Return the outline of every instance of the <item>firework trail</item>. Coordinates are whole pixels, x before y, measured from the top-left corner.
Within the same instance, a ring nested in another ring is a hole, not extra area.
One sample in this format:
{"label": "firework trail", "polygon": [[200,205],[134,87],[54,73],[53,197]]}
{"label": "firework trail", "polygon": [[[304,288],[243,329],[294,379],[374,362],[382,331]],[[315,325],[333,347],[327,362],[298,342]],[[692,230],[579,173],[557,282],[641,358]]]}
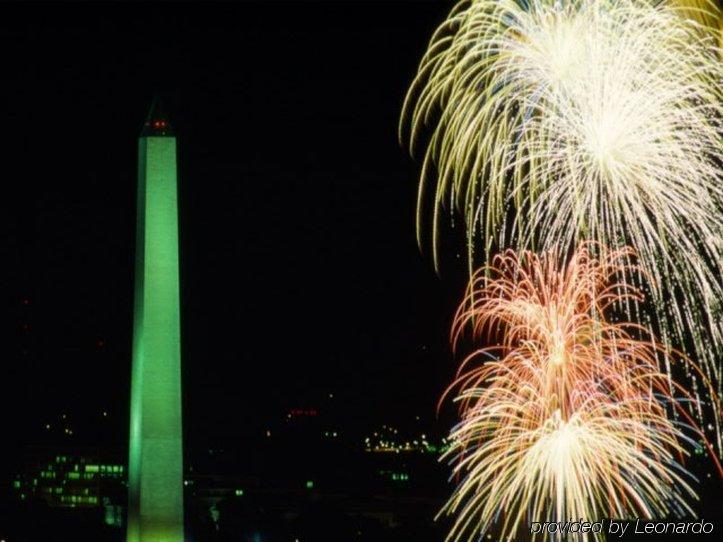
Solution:
{"label": "firework trail", "polygon": [[709,29],[712,33],[718,37],[720,43],[720,35],[723,30],[723,22],[721,9],[715,0],[669,0],[669,4],[673,7],[679,9],[679,13],[686,18],[693,19]]}
{"label": "firework trail", "polygon": [[[693,478],[680,465],[694,437],[711,451],[711,446],[681,404],[689,395],[658,368],[660,355],[677,359],[680,355],[655,342],[640,325],[608,322],[604,316],[625,298],[640,298],[640,291],[618,279],[628,271],[632,250],[607,251],[591,244],[583,244],[563,269],[559,265],[559,255],[553,251],[537,254],[508,251],[494,258],[492,266],[475,274],[453,324],[452,341],[456,346],[469,330],[472,340],[484,339],[494,345],[474,351],[462,364],[456,381],[447,392],[456,390],[462,420],[451,432],[451,448],[443,455],[453,463],[458,486],[440,514],[455,516],[447,541],[475,540],[496,524],[500,540],[515,540],[515,535],[531,521],[565,521],[571,518],[632,517],[664,517],[693,513],[687,502],[697,497],[688,482]],[[669,410],[677,411],[677,422],[668,418]]]}
{"label": "firework trail", "polygon": [[[722,380],[720,360],[723,355],[723,249],[722,94],[723,69],[714,37],[708,28],[681,14],[681,9],[666,3],[654,6],[643,0],[473,0],[459,4],[433,36],[405,102],[401,126],[411,126],[411,149],[420,145],[423,125],[433,124],[420,179],[417,225],[419,234],[424,230],[423,207],[431,179],[434,204],[432,226],[435,266],[442,206],[457,208],[465,217],[471,273],[479,239],[482,261],[489,262],[492,254],[504,248],[543,250],[559,245],[561,257],[567,256],[582,239],[593,239],[608,247],[634,246],[649,281],[638,272],[629,278],[637,287],[648,287],[649,308],[632,302],[627,318],[654,325],[664,342],[677,344],[699,362],[720,392]],[[708,5],[699,0],[682,0],[682,6]]]}

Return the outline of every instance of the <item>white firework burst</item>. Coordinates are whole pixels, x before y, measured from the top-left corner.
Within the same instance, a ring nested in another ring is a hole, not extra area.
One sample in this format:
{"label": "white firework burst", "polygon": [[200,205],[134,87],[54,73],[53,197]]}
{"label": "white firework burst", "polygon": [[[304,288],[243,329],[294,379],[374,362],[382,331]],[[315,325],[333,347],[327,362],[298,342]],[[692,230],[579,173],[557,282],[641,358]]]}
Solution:
{"label": "white firework burst", "polygon": [[[421,180],[417,231],[423,231],[423,203],[428,179],[436,179],[432,225],[436,263],[440,209],[448,201],[465,215],[471,266],[480,241],[485,262],[499,248],[546,249],[556,245],[570,249],[583,240],[593,240],[612,247],[633,245],[650,280],[651,307],[628,306],[629,316],[655,322],[664,340],[689,348],[721,391],[720,357],[723,352],[723,272],[723,190],[722,67],[716,41],[709,28],[681,14],[679,7],[638,0],[474,0],[460,3],[434,35],[405,103],[402,126],[410,120],[412,150],[420,142],[423,125],[435,124],[427,146]],[[717,412],[719,398],[709,398]],[[642,286],[640,276],[629,279]]]}

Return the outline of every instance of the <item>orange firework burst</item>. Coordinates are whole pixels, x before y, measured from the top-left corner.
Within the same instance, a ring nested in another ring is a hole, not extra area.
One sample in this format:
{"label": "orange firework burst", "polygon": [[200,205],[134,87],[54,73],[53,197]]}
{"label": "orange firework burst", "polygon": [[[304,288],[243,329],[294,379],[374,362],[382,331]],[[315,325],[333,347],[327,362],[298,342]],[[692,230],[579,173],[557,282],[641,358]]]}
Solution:
{"label": "orange firework burst", "polygon": [[[690,400],[689,394],[660,369],[660,360],[678,361],[683,355],[657,343],[641,325],[611,322],[606,317],[612,308],[628,301],[642,301],[642,294],[624,279],[638,270],[628,263],[634,255],[631,249],[609,251],[597,245],[584,244],[577,250],[566,267],[559,268],[560,256],[553,250],[541,254],[505,252],[474,276],[453,324],[452,341],[456,346],[469,328],[474,339],[485,338],[494,345],[476,350],[464,360],[452,389],[457,389],[462,421],[451,432],[452,445],[444,457],[451,460],[460,482],[442,512],[456,516],[447,540],[475,539],[499,520],[500,539],[513,539],[525,520],[558,521],[581,518],[594,521],[602,517],[663,517],[693,512],[687,501],[696,496],[681,465],[693,436],[710,446],[681,402]],[[687,367],[698,368],[688,360]]]}

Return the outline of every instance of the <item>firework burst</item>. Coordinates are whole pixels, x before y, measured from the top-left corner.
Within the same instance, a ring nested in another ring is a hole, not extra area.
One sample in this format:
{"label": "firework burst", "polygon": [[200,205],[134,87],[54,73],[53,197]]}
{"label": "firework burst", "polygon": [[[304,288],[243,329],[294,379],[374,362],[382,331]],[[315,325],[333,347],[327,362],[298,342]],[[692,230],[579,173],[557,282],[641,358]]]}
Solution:
{"label": "firework burst", "polygon": [[[633,245],[647,274],[653,311],[643,311],[646,324],[653,322],[665,341],[686,346],[721,390],[720,357],[723,353],[723,282],[723,227],[720,219],[723,202],[722,90],[723,72],[714,38],[704,26],[681,14],[680,9],[664,3],[654,7],[645,0],[476,0],[460,3],[434,35],[405,102],[402,126],[411,125],[411,147],[418,146],[423,125],[436,122],[427,147],[419,189],[418,232],[423,231],[423,210],[428,179],[436,178],[432,227],[436,264],[440,209],[447,203],[465,214],[471,271],[477,239],[482,239],[482,261],[501,248],[545,250],[558,245],[566,255],[584,238],[612,247]],[[644,285],[640,274],[630,277],[639,286]]]}
{"label": "firework burst", "polygon": [[721,37],[720,35],[723,30],[723,19],[721,19],[722,12],[714,0],[669,0],[669,4],[674,8],[678,8],[682,16],[688,18],[695,20],[712,32],[714,36],[718,36],[719,42]]}
{"label": "firework burst", "polygon": [[473,540],[497,523],[500,539],[513,540],[520,527],[530,521],[563,521],[571,518],[630,517],[663,517],[693,513],[688,502],[696,496],[689,483],[691,477],[680,465],[694,437],[712,450],[682,404],[689,395],[658,368],[660,356],[682,357],[654,341],[640,325],[608,322],[604,316],[616,305],[641,296],[640,291],[618,279],[629,271],[632,250],[607,251],[587,243],[576,251],[568,265],[561,269],[556,252],[515,254],[512,250],[494,258],[493,265],[476,273],[454,321],[452,339],[455,346],[470,328],[473,340],[483,337],[494,346],[479,349],[466,358],[451,389],[457,390],[461,421],[451,432],[451,447],[444,456],[452,461],[459,485],[441,513],[455,516],[448,540]]}

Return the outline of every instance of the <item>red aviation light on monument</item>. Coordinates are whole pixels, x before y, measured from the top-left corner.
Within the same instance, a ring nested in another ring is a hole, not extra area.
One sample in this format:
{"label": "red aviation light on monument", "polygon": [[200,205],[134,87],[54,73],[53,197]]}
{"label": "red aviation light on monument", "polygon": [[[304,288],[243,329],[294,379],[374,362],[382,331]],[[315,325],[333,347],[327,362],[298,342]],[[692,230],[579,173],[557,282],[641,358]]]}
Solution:
{"label": "red aviation light on monument", "polygon": [[173,137],[175,134],[166,113],[160,100],[157,97],[153,102],[147,118],[143,126],[141,133],[141,137]]}

